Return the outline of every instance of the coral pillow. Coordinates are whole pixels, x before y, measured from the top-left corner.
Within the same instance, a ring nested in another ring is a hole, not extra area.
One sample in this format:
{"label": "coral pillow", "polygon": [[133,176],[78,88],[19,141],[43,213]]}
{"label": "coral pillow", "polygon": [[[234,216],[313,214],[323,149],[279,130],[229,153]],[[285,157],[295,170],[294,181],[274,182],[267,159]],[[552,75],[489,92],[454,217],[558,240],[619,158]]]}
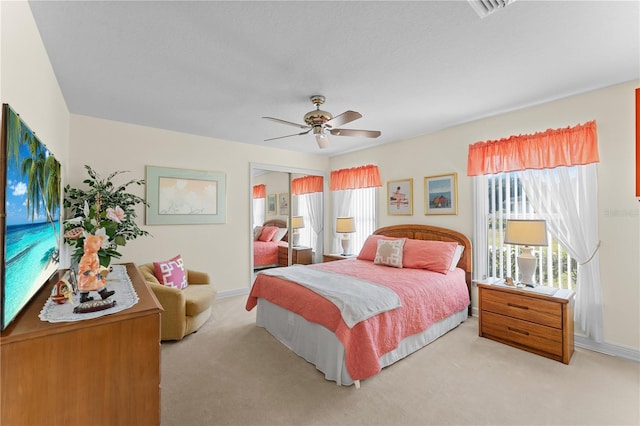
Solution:
{"label": "coral pillow", "polygon": [[406,239],[395,239],[393,240],[377,239],[377,248],[376,255],[374,259],[374,264],[384,265],[399,268],[403,268],[403,247],[405,244]]}
{"label": "coral pillow", "polygon": [[158,280],[162,285],[182,290],[188,286],[188,284],[181,255],[178,255],[171,259],[163,262],[153,262],[155,275]]}
{"label": "coral pillow", "polygon": [[357,259],[364,260],[374,261],[376,254],[378,245],[377,244],[377,240],[392,240],[405,239],[403,238],[398,238],[388,237],[381,235],[370,235],[365,242],[357,258]]}
{"label": "coral pillow", "polygon": [[403,265],[405,268],[422,269],[426,269],[444,274],[448,273],[458,244],[455,242],[450,242],[427,240],[422,240],[408,239],[404,247]]}
{"label": "coral pillow", "polygon": [[263,228],[259,238],[258,237],[259,240],[264,242],[271,241],[276,234],[279,228],[274,226],[267,226]]}

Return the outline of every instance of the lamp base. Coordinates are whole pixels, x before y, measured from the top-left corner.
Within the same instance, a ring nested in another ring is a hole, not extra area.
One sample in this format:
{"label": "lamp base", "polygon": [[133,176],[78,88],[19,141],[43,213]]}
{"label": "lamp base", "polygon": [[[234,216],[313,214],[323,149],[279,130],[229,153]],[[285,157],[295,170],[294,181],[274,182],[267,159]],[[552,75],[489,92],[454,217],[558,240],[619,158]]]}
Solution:
{"label": "lamp base", "polygon": [[533,248],[529,246],[524,246],[520,255],[518,256],[517,261],[518,267],[520,270],[522,277],[521,283],[527,287],[536,287],[535,276],[537,260],[536,256],[532,253]]}
{"label": "lamp base", "polygon": [[351,255],[350,251],[350,247],[351,243],[349,238],[346,233],[345,235],[344,233],[341,243],[343,250],[342,256],[349,256]]}

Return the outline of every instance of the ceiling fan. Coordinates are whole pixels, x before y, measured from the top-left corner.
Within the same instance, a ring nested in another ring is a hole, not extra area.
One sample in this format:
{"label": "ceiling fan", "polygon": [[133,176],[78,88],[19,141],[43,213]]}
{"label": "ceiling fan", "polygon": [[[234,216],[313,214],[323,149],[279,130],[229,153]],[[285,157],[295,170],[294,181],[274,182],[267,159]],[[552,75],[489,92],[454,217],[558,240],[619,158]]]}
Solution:
{"label": "ceiling fan", "polygon": [[336,136],[350,136],[376,138],[381,135],[381,131],[348,129],[334,128],[362,118],[361,114],[355,111],[348,110],[334,117],[332,114],[326,111],[320,110],[320,106],[325,102],[325,97],[321,95],[314,95],[310,97],[311,102],[316,106],[316,110],[311,111],[305,114],[303,119],[306,124],[300,124],[271,117],[262,117],[276,122],[300,128],[305,130],[303,132],[264,140],[267,141],[308,134],[312,131],[320,148],[323,149],[329,147],[329,140],[325,131]]}

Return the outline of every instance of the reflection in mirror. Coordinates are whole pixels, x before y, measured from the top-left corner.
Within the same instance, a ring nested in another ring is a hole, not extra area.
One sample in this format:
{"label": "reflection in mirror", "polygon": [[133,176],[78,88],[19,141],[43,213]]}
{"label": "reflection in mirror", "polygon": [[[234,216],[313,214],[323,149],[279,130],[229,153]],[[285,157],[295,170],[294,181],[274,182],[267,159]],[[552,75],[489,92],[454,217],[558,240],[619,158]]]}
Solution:
{"label": "reflection in mirror", "polygon": [[324,176],[322,172],[287,168],[260,164],[251,164],[251,184],[252,204],[251,225],[253,241],[251,252],[251,267],[254,273],[263,269],[290,265],[295,263],[306,264],[322,262],[324,213]]}

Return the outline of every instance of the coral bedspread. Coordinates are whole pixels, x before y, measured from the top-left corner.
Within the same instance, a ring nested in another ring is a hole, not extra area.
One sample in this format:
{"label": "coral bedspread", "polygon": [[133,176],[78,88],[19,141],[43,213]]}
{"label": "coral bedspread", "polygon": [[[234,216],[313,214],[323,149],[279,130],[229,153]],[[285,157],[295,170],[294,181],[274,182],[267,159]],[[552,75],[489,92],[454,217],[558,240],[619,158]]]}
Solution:
{"label": "coral bedspread", "polygon": [[278,247],[281,245],[287,245],[287,242],[259,241],[254,241],[254,267],[278,264]]}
{"label": "coral bedspread", "polygon": [[434,323],[469,306],[468,289],[465,280],[465,271],[458,268],[446,275],[422,269],[394,268],[375,264],[369,260],[349,259],[341,261],[310,265],[305,267],[317,268],[356,277],[386,286],[396,292],[401,299],[402,307],[378,315],[356,324],[353,328],[349,328],[342,318],[339,309],[333,304],[311,290],[289,281],[259,273],[246,304],[246,309],[251,311],[256,305],[260,297],[304,317],[308,321],[320,324],[334,332],[345,348],[345,360],[348,371],[353,380],[363,380],[376,374],[382,369],[379,360],[382,355],[395,349],[404,338],[423,331]]}

